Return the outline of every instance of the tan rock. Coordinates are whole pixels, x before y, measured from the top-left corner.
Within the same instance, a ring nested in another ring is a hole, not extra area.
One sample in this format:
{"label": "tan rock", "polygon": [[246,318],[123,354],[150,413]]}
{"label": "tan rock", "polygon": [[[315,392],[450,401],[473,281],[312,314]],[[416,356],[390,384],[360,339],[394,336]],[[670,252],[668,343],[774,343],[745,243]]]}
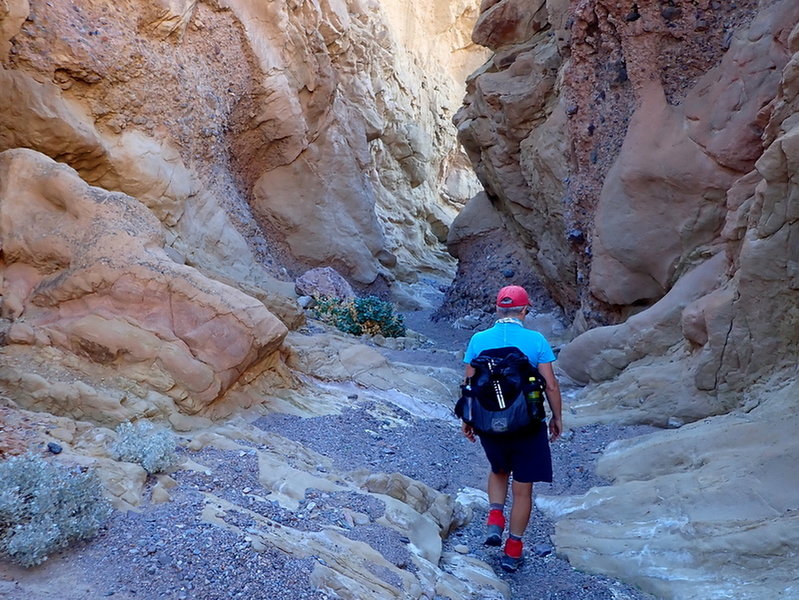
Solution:
{"label": "tan rock", "polygon": [[363,478],[356,476],[356,480],[364,488],[370,492],[388,495],[410,506],[419,513],[429,516],[438,526],[442,535],[447,533],[451,527],[454,509],[453,499],[449,496],[438,492],[432,488],[399,473],[379,473],[367,475]]}
{"label": "tan rock", "polygon": [[611,379],[633,362],[646,356],[663,354],[683,339],[680,326],[684,311],[689,304],[711,292],[723,281],[727,266],[725,254],[721,252],[682,277],[667,295],[649,309],[631,317],[622,324],[592,329],[576,338],[562,349],[558,357],[558,365],[572,378],[581,383]]}
{"label": "tan rock", "polygon": [[531,35],[545,27],[549,21],[546,11],[546,2],[542,0],[537,0],[531,4],[518,0],[484,0],[481,4],[481,13],[472,33],[472,39],[476,43],[495,50],[502,45],[508,45],[527,41]]}
{"label": "tan rock", "polygon": [[108,153],[90,118],[80,107],[63,101],[60,88],[51,83],[42,83],[21,71],[2,69],[0,73],[0,104],[6,108],[0,115],[0,151],[21,147],[33,148],[50,156],[74,156],[73,165],[81,170],[95,174],[108,168]]}
{"label": "tan rock", "polygon": [[796,519],[797,500],[786,491],[799,483],[794,465],[799,451],[793,431],[797,423],[795,383],[781,390],[769,390],[767,385],[753,390],[762,405],[746,414],[733,414],[706,420],[674,430],[613,444],[599,463],[599,473],[614,480],[614,486],[595,488],[583,497],[538,497],[537,506],[558,521],[553,541],[575,567],[595,572],[615,574],[662,598],[698,599],[727,595],[748,599],[775,597],[795,587],[796,558],[785,549],[799,542],[799,524]]}
{"label": "tan rock", "polygon": [[[529,31],[524,42],[515,44],[511,29],[510,37],[491,60],[469,78],[464,106],[454,118],[460,140],[472,160],[476,172],[492,201],[492,205],[513,233],[506,242],[522,246],[529,257],[529,267],[551,295],[564,306],[573,307],[578,303],[575,276],[575,259],[567,237],[564,219],[564,202],[566,167],[563,158],[569,145],[563,133],[566,115],[557,102],[557,73],[562,64],[556,39],[546,33]],[[489,10],[519,10],[514,2],[495,3]],[[535,18],[525,11],[526,18],[533,20],[547,14],[542,3],[535,3],[541,10]],[[508,28],[498,28],[496,34],[500,35]],[[467,253],[458,251],[461,260]]]}
{"label": "tan rock", "polygon": [[9,0],[4,3],[0,10],[0,57],[5,57],[9,49],[9,40],[14,37],[27,17],[29,10],[28,0]]}
{"label": "tan rock", "polygon": [[654,85],[644,91],[641,106],[634,115],[620,155],[605,181],[596,214],[590,289],[597,298],[609,304],[628,305],[639,300],[659,300],[674,283],[676,272],[695,248],[714,239],[722,223],[725,192],[736,177],[706,155],[702,148],[690,139],[684,129],[681,111],[668,105],[661,89]]}
{"label": "tan rock", "polygon": [[[713,286],[699,286],[693,300],[689,295],[677,323],[686,340],[628,363],[629,352],[617,352],[605,360],[612,368],[627,366],[616,379],[588,389],[570,421],[578,423],[611,416],[616,422],[652,422],[662,425],[698,420],[677,429],[611,445],[597,469],[615,485],[595,489],[580,498],[539,498],[539,506],[559,520],[554,541],[575,565],[625,578],[660,597],[688,599],[730,595],[754,599],[794,593],[793,566],[784,550],[797,542],[796,502],[782,492],[793,485],[798,448],[791,432],[796,420],[797,292],[795,237],[797,220],[792,177],[799,150],[795,115],[799,73],[796,68],[798,6],[788,2],[765,7],[746,35],[735,40],[730,52],[740,59],[748,40],[771,48],[770,59],[779,58],[785,47],[795,53],[785,66],[771,113],[762,110],[756,118],[742,96],[741,117],[756,120],[772,115],[763,139],[768,145],[755,162],[755,170],[729,184],[725,206],[729,212],[722,232],[729,269]],[[717,138],[707,137],[708,152],[721,162],[754,157],[751,131],[729,126]],[[644,317],[696,274],[687,271],[659,303],[627,320],[631,323]],[[740,135],[741,155],[731,151],[729,136]],[[716,89],[719,105],[728,101],[729,89]],[[662,337],[663,330],[650,322],[652,341]],[[662,324],[669,332],[675,325],[673,316]],[[690,128],[703,126],[702,118]],[[603,351],[602,341],[594,349]]]}
{"label": "tan rock", "polygon": [[416,414],[443,417],[451,412],[451,401],[457,389],[457,375],[454,379],[450,369],[426,374],[404,366],[389,363],[383,355],[375,349],[355,341],[351,337],[336,333],[307,336],[301,336],[291,332],[286,339],[291,351],[286,362],[292,368],[311,375],[324,381],[351,381],[380,393],[382,400],[400,406]]}
{"label": "tan rock", "polygon": [[444,553],[441,560],[442,566],[449,572],[455,575],[457,579],[449,578],[437,584],[436,593],[446,597],[455,598],[478,597],[485,600],[499,600],[511,597],[510,586],[505,582],[497,579],[492,570],[486,568],[486,563],[469,556],[451,553]]}
{"label": "tan rock", "polygon": [[299,295],[314,296],[324,296],[348,300],[355,298],[355,293],[347,281],[338,273],[333,269],[329,267],[320,267],[306,272],[295,280],[295,287]]}
{"label": "tan rock", "polygon": [[150,500],[153,504],[162,504],[170,501],[171,499],[170,495],[167,489],[159,482],[152,488]]}
{"label": "tan rock", "polygon": [[[3,42],[15,35],[14,56],[3,75],[2,98],[10,109],[0,116],[0,150],[25,146],[67,162],[89,183],[135,196],[150,207],[168,228],[167,240],[175,258],[216,278],[230,278],[238,287],[265,288],[268,307],[289,326],[296,327],[299,313],[275,294],[274,277],[283,277],[271,239],[287,243],[304,267],[333,264],[349,277],[370,283],[378,275],[413,282],[421,271],[447,278],[455,268],[452,259],[439,246],[456,211],[438,192],[449,185],[450,164],[475,187],[474,177],[465,170],[448,120],[460,100],[463,78],[485,54],[467,39],[476,14],[476,0],[438,4],[434,10],[407,10],[406,2],[325,2],[303,11],[287,5],[268,6],[244,0],[228,0],[217,8],[191,0],[160,0],[156,3],[110,8],[92,0],[80,0],[78,9],[36,2],[11,2],[3,20]],[[323,197],[308,194],[302,219],[289,175],[275,172],[275,188],[283,197],[262,202],[252,191],[256,181],[296,161],[299,177],[321,173]],[[333,222],[354,234],[343,236],[328,227]],[[284,229],[285,219],[294,219],[297,231]],[[30,11],[31,28],[18,28]],[[307,238],[328,240],[326,244],[307,244]],[[326,219],[314,218],[322,202]],[[90,35],[76,36],[64,32],[88,30]],[[434,136],[427,133],[435,127],[444,133]],[[290,204],[295,214],[283,214]]]}
{"label": "tan rock", "polygon": [[447,248],[454,256],[458,256],[458,247],[460,243],[503,227],[502,221],[498,213],[485,193],[479,193],[470,200],[452,223],[447,240]]}
{"label": "tan rock", "polygon": [[739,172],[747,172],[762,153],[764,148],[761,136],[764,118],[763,107],[771,102],[779,85],[782,70],[793,51],[788,46],[788,38],[799,16],[795,6],[784,5],[759,12],[746,32],[734,35],[728,51],[718,66],[710,70],[687,95],[684,105],[689,135],[719,164]]}
{"label": "tan rock", "polygon": [[[187,412],[197,412],[222,394],[250,366],[278,348],[287,329],[256,300],[232,288],[206,278],[193,269],[173,263],[162,250],[163,240],[160,226],[148,211],[128,197],[85,186],[71,170],[29,150],[16,150],[2,154],[3,187],[0,193],[2,238],[7,264],[33,266],[39,281],[33,281],[31,268],[5,271],[4,287],[11,292],[12,300],[3,310],[14,310],[7,316],[16,317],[23,313],[30,327],[46,331],[55,344],[100,364],[133,365],[153,361],[173,379],[168,391]],[[65,391],[61,399],[68,403],[72,395]],[[36,236],[29,233],[35,222]],[[48,256],[52,264],[41,261]]]}
{"label": "tan rock", "polygon": [[180,38],[184,34],[193,15],[198,0],[157,0],[152,7],[149,7],[153,14],[142,16],[140,23],[142,28],[152,30],[160,37],[166,38],[173,34]]}
{"label": "tan rock", "polygon": [[[265,7],[243,2],[228,3],[243,23],[257,58],[268,75],[249,101],[239,105],[233,117],[246,125],[233,142],[237,158],[253,187],[253,205],[259,219],[287,243],[292,253],[306,265],[331,265],[360,283],[372,283],[378,275],[413,281],[419,267],[443,274],[451,273],[452,265],[446,254],[432,248],[455,214],[447,215],[431,192],[443,186],[447,172],[440,176],[436,164],[448,164],[448,156],[456,152],[453,137],[434,139],[427,133],[435,123],[446,123],[440,107],[449,112],[457,104],[460,85],[439,65],[451,63],[461,70],[471,50],[458,45],[469,1],[459,10],[441,5],[431,13],[393,2],[357,4],[326,3],[301,15],[282,6]],[[272,23],[296,23],[296,28],[312,27],[323,33],[320,41],[285,35],[292,27],[275,27]],[[417,30],[427,30],[444,43],[433,49]],[[387,35],[374,31],[370,23],[387,23]],[[436,109],[418,111],[414,104],[420,99]],[[404,212],[422,217],[417,219],[399,219],[393,216]],[[431,81],[420,88],[413,82],[423,79]],[[461,53],[455,61],[448,59],[456,50]]]}

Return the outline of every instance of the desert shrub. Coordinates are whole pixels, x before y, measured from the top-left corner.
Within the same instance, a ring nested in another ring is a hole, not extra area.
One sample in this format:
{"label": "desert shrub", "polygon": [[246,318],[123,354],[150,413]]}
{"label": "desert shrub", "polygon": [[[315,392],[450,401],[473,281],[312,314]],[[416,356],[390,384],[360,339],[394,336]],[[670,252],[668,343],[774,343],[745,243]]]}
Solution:
{"label": "desert shrub", "polygon": [[157,428],[148,421],[140,421],[134,424],[127,422],[121,424],[116,428],[117,440],[111,445],[111,453],[116,460],[138,463],[150,474],[165,471],[177,465],[179,461],[176,451],[177,440],[172,432],[162,428]]}
{"label": "desert shrub", "polygon": [[0,554],[26,567],[40,564],[51,554],[78,540],[93,537],[110,515],[111,507],[102,495],[103,487],[95,471],[82,472],[78,467],[72,468],[48,462],[32,453],[0,461]]}
{"label": "desert shrub", "polygon": [[398,337],[406,334],[403,316],[394,313],[394,308],[392,304],[375,296],[360,297],[347,301],[338,298],[324,297],[315,297],[316,304],[315,311],[317,318],[336,327],[343,332],[355,335],[374,335],[379,334],[389,337]]}

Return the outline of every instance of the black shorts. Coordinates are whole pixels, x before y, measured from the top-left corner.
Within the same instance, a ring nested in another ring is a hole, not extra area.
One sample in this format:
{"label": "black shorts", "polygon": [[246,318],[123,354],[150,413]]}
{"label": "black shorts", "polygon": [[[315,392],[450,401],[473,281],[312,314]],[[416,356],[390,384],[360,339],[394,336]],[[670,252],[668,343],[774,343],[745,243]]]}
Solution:
{"label": "black shorts", "polygon": [[522,432],[514,434],[480,434],[480,440],[488,460],[494,473],[511,473],[514,480],[521,483],[542,482],[551,483],[553,478],[551,455],[546,424],[543,424],[531,432]]}

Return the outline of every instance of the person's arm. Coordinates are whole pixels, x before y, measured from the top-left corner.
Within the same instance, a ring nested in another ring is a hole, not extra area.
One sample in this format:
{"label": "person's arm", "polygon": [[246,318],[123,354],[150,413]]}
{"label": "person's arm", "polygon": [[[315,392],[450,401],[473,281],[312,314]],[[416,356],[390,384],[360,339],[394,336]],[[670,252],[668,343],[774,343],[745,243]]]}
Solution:
{"label": "person's arm", "polygon": [[[476,442],[475,433],[473,427],[469,425],[464,421],[462,421],[462,431],[464,435],[470,442]],[[467,382],[475,373],[475,368],[468,363],[465,367],[465,377]]]}
{"label": "person's arm", "polygon": [[563,431],[562,418],[562,400],[558,381],[555,375],[552,362],[546,363],[539,363],[537,368],[546,381],[547,385],[545,391],[546,398],[551,410],[552,416],[549,423],[550,441],[554,441],[558,439]]}

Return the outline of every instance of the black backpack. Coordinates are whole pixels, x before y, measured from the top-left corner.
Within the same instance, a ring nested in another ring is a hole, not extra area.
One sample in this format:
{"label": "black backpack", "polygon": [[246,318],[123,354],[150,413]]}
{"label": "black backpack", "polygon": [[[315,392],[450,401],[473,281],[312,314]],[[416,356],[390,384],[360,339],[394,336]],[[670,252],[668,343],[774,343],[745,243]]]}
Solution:
{"label": "black backpack", "polygon": [[543,403],[546,381],[537,369],[519,349],[513,346],[482,351],[470,364],[475,370],[474,374],[461,389],[461,396],[455,406],[455,414],[480,433],[499,434],[535,429],[544,422],[545,414]]}

